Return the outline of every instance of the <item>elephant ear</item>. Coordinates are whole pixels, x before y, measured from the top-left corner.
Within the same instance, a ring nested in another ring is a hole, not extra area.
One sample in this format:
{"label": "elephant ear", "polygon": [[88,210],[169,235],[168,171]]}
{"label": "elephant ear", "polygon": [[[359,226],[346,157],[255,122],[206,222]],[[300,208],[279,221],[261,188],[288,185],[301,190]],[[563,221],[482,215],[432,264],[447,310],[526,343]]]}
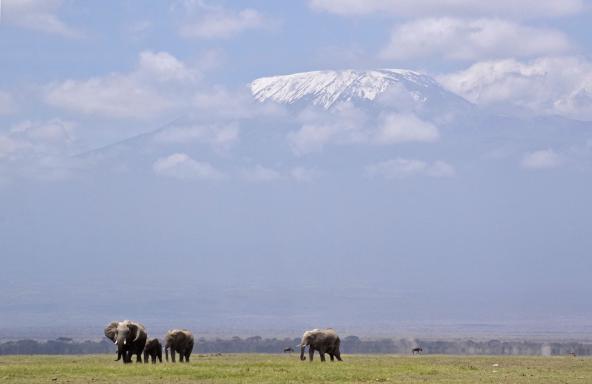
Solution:
{"label": "elephant ear", "polygon": [[129,323],[128,326],[129,332],[130,330],[128,337],[129,338],[135,341],[137,339],[139,331],[138,326],[137,324],[133,323]]}
{"label": "elephant ear", "polygon": [[135,341],[138,340],[142,334],[144,330],[144,326],[138,323],[130,323],[129,326],[130,332],[130,336],[134,342]]}
{"label": "elephant ear", "polygon": [[116,337],[116,333],[119,322],[113,322],[111,323],[105,327],[104,331],[104,335],[113,342],[115,342]]}

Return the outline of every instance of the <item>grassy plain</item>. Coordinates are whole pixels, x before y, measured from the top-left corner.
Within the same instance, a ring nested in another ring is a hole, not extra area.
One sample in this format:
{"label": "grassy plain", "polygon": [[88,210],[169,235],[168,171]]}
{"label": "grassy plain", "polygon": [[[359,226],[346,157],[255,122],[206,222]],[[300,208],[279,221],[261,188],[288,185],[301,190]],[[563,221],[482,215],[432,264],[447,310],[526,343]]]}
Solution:
{"label": "grassy plain", "polygon": [[459,383],[506,383],[519,384],[524,383],[551,384],[570,383],[592,383],[592,358],[560,357],[458,356],[445,356],[345,355],[343,363],[319,362],[299,362],[297,354],[287,355],[239,354],[216,356],[194,354],[190,364],[133,364],[125,366],[112,360],[114,356],[108,355],[62,356],[0,356],[0,383],[28,384],[33,383],[127,383],[313,383]]}

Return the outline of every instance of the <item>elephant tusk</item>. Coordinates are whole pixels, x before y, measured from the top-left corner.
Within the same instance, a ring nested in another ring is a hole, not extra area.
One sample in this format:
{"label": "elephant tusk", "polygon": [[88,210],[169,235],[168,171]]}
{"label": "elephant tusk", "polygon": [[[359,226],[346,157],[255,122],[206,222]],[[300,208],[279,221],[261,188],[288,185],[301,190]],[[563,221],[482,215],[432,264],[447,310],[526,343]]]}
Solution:
{"label": "elephant tusk", "polygon": [[115,344],[119,343],[117,341],[117,338],[114,342],[114,344]]}

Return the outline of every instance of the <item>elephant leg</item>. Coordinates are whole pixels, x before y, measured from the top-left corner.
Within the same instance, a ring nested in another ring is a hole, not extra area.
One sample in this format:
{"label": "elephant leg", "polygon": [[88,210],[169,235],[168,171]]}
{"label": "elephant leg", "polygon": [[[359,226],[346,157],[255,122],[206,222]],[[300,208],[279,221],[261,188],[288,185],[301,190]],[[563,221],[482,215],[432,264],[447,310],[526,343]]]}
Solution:
{"label": "elephant leg", "polygon": [[136,363],[142,363],[142,354],[141,352],[137,352],[136,355]]}
{"label": "elephant leg", "polygon": [[335,356],[336,357],[338,361],[342,361],[340,354],[340,351],[338,350],[334,352]]}
{"label": "elephant leg", "polygon": [[171,349],[171,359],[173,363],[177,362],[175,360],[175,350],[173,349]]}
{"label": "elephant leg", "polygon": [[162,362],[162,351],[158,351],[156,354],[156,356],[161,364]]}
{"label": "elephant leg", "polygon": [[332,361],[334,361],[334,354],[333,353],[329,353],[330,359]]}
{"label": "elephant leg", "polygon": [[311,362],[313,361],[314,353],[314,348],[311,346],[309,346],[309,361]]}
{"label": "elephant leg", "polygon": [[187,353],[186,351],[185,360],[188,364],[189,363],[190,355],[191,355],[191,351],[188,351]]}
{"label": "elephant leg", "polygon": [[144,354],[144,363],[148,363],[148,352],[145,351]]}
{"label": "elephant leg", "polygon": [[184,360],[185,354],[183,349],[179,350],[179,359],[181,363],[185,361]]}
{"label": "elephant leg", "polygon": [[320,349],[319,351],[321,362],[325,362],[325,353],[324,349]]}

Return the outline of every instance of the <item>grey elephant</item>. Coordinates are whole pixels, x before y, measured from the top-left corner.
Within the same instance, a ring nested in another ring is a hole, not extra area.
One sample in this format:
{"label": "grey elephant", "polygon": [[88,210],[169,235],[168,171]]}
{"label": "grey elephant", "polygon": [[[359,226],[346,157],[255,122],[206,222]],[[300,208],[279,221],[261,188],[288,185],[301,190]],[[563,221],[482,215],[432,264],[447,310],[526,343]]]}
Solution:
{"label": "grey elephant", "polygon": [[117,362],[123,357],[123,363],[131,363],[132,357],[135,353],[137,362],[142,362],[141,355],[144,349],[147,338],[146,328],[140,323],[128,320],[122,321],[115,321],[106,326],[104,330],[104,335],[117,345]]}
{"label": "grey elephant", "polygon": [[152,363],[155,364],[157,360],[162,363],[162,346],[160,342],[157,338],[147,340],[144,350],[144,363],[148,363],[148,357],[150,356]]}
{"label": "grey elephant", "polygon": [[180,357],[180,362],[188,362],[194,346],[194,338],[191,331],[184,329],[175,329],[173,330],[169,330],[165,336],[165,354],[166,360],[168,363],[169,352],[169,348],[171,352],[171,359],[174,364],[175,361],[175,352],[179,353]]}
{"label": "grey elephant", "polygon": [[319,352],[321,361],[325,362],[325,353],[328,353],[332,362],[336,357],[338,361],[342,361],[340,354],[340,338],[333,329],[328,328],[326,329],[312,329],[314,330],[304,332],[300,345],[301,349],[300,359],[304,361],[306,358],[304,355],[306,346],[309,346],[309,358],[312,363],[313,360],[314,352],[315,350]]}

